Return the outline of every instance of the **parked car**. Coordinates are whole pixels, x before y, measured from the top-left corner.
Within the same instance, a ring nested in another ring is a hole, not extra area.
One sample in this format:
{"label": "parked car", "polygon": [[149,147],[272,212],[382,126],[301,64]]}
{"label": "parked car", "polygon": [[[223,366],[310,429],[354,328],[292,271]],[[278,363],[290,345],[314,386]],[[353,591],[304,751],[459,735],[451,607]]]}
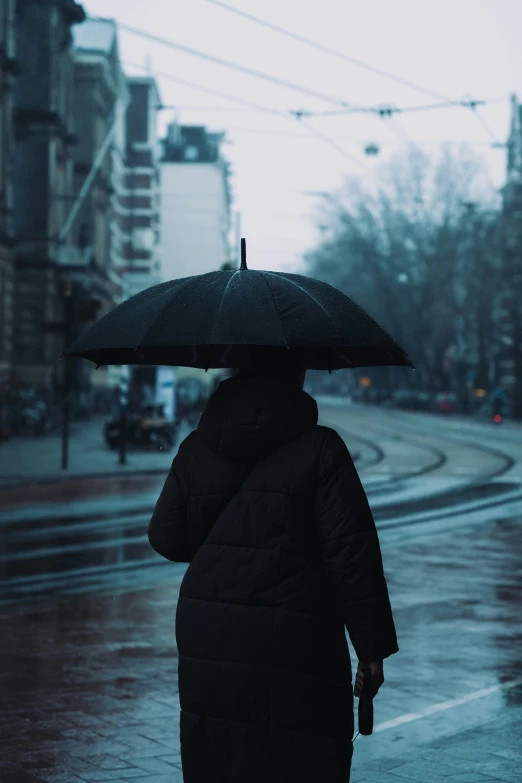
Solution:
{"label": "parked car", "polygon": [[433,397],[430,392],[406,389],[395,391],[391,397],[384,403],[386,407],[391,407],[414,411],[428,411],[432,410],[433,402]]}
{"label": "parked car", "polygon": [[405,389],[401,389],[394,392],[389,402],[390,407],[408,410],[412,410],[415,409],[415,393],[413,390]]}
{"label": "parked car", "polygon": [[416,410],[425,411],[429,411],[432,409],[434,400],[433,395],[429,392],[422,391],[417,393]]}
{"label": "parked car", "polygon": [[357,388],[355,389],[354,389],[351,395],[352,400],[359,403],[364,401],[365,394],[365,390],[361,388]]}
{"label": "parked car", "polygon": [[458,404],[457,395],[452,392],[440,392],[434,396],[432,409],[434,412],[445,413],[455,413],[458,409]]}
{"label": "parked car", "polygon": [[382,405],[386,403],[391,397],[390,392],[386,389],[376,387],[372,387],[366,391],[368,391],[367,398],[368,402],[373,404]]}

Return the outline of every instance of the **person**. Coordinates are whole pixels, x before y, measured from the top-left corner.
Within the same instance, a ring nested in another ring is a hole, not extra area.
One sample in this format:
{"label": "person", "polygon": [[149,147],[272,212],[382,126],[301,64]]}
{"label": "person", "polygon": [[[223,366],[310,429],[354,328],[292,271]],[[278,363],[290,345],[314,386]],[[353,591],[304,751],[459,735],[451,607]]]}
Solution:
{"label": "person", "polygon": [[[243,347],[239,373],[223,381],[209,400],[197,427],[181,444],[148,526],[149,541],[154,550],[168,560],[189,564],[180,587],[175,620],[178,661],[181,759],[185,783],[291,783],[348,783],[350,775],[354,727],[354,695],[361,695],[364,663],[369,664],[375,693],[384,681],[382,660],[399,651],[376,528],[368,502],[347,446],[335,430],[319,425],[316,400],[303,391],[305,375],[304,354],[300,348]],[[359,661],[354,690],[346,629]]]}
{"label": "person", "polygon": [[502,418],[506,415],[507,401],[506,396],[504,392],[501,388],[497,386],[493,390],[490,396],[491,414],[494,418],[498,417]]}

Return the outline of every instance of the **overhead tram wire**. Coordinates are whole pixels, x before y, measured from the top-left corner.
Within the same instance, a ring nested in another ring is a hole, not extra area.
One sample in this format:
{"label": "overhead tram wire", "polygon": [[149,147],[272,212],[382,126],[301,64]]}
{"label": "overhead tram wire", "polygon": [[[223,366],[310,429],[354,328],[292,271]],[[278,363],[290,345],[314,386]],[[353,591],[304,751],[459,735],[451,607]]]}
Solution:
{"label": "overhead tram wire", "polygon": [[[335,116],[365,112],[366,113],[375,113],[384,119],[389,118],[388,125],[394,134],[403,141],[407,140],[408,143],[413,145],[420,150],[419,145],[407,135],[406,131],[397,124],[393,117],[395,114],[446,108],[459,107],[470,109],[488,135],[494,144],[498,145],[498,141],[494,133],[481,115],[477,112],[477,107],[497,103],[502,103],[507,100],[503,98],[485,100],[463,99],[458,103],[456,102],[405,107],[381,106],[382,107],[357,108],[353,108],[345,110],[338,110],[315,113],[309,113],[308,116],[318,117]],[[399,133],[403,134],[401,137]]]}
{"label": "overhead tram wire", "polygon": [[[227,132],[234,133],[242,133],[256,135],[278,136],[309,140],[314,140],[308,134],[288,131],[276,131],[247,127],[233,127],[227,127]],[[438,146],[445,143],[452,144],[464,144],[472,146],[490,147],[490,143],[483,141],[475,141],[464,139],[449,139],[445,138],[438,140],[430,140],[418,139],[414,141],[417,145],[430,146]],[[333,140],[354,142],[361,144],[367,143],[368,137],[337,135],[330,138]],[[393,142],[388,139],[376,138],[372,136],[372,140],[381,145],[393,144],[398,142]],[[172,106],[167,108],[191,110],[194,107],[186,106],[182,106],[176,107]]]}
{"label": "overhead tram wire", "polygon": [[323,117],[340,116],[348,114],[363,113],[380,113],[384,108],[388,111],[404,113],[426,111],[435,109],[454,108],[468,108],[473,110],[478,106],[482,106],[495,103],[506,102],[506,98],[501,99],[479,100],[462,100],[458,102],[454,101],[441,103],[420,105],[416,106],[396,107],[389,105],[369,107],[350,107],[345,109],[324,111],[320,112],[308,112],[308,116],[317,117]]}
{"label": "overhead tram wire", "polygon": [[[298,113],[309,118],[318,118],[334,116],[344,116],[348,114],[359,114],[363,113],[380,115],[384,111],[395,113],[405,113],[425,111],[433,109],[453,108],[462,106],[464,108],[474,108],[476,104],[483,106],[498,103],[505,103],[509,99],[496,99],[464,102],[460,105],[453,103],[430,104],[418,106],[395,107],[386,105],[380,106],[358,107],[347,110],[327,112],[302,111]],[[190,110],[219,111],[248,111],[250,106],[252,109],[283,116],[297,112],[289,110],[279,110],[266,108],[241,98],[218,92],[202,86],[194,84],[170,75],[156,72],[156,75],[214,94],[227,99],[245,104],[246,109],[238,109],[230,107],[214,106],[179,106],[174,108]],[[145,70],[149,70],[144,66],[124,60],[124,63]]]}
{"label": "overhead tram wire", "polygon": [[[259,105],[245,99],[188,81],[164,72],[154,71],[154,75],[159,78],[163,78],[240,104],[252,109],[288,119],[296,119],[314,137],[323,141],[336,150],[347,159],[367,171],[369,169],[343,148],[336,144],[335,140],[303,121],[303,116],[323,116],[312,112],[273,109]],[[454,104],[443,103],[421,106],[400,108],[396,107],[354,107],[350,112],[357,113],[365,112],[377,114],[381,116],[387,112],[391,118],[393,112],[416,111],[453,106]],[[417,144],[403,131],[402,137],[396,124],[389,123],[389,127],[402,144],[406,140],[410,143]],[[125,65],[149,72],[151,70],[146,66],[128,61],[124,61]],[[482,104],[498,102],[506,99],[492,99],[487,101],[474,102]],[[251,132],[263,134],[271,133],[268,131],[257,131],[253,129],[247,129]],[[306,134],[286,134],[280,131],[279,135],[294,135],[306,138]],[[175,109],[180,107],[161,107]]]}
{"label": "overhead tram wire", "polygon": [[[305,94],[342,106],[344,110],[336,113],[352,113],[378,111],[378,109],[352,106],[346,101],[342,101],[326,94],[284,81],[273,76],[198,51],[161,37],[118,22],[120,28],[134,34],[167,46],[238,71]],[[299,36],[283,28],[278,27],[216,0],[206,0],[213,3],[298,40],[340,58],[366,68],[381,75],[440,98],[446,101],[445,106],[459,106],[471,109],[482,126],[495,143],[499,143],[485,121],[476,111],[476,105],[483,105],[485,101],[454,101],[438,94],[395,76],[389,73],[363,63],[322,45]],[[164,77],[209,92],[209,89],[164,74]],[[417,107],[407,107],[399,111],[414,111],[444,107],[440,104],[431,106]],[[328,137],[323,135],[310,126],[306,126],[310,132],[331,144],[336,144]],[[304,112],[299,112],[300,117],[305,116],[321,116],[320,113]],[[268,110],[255,105],[256,109],[276,114],[278,110]],[[100,17],[88,16],[92,20],[98,20]],[[234,99],[246,104],[247,100],[239,99]],[[348,154],[340,148],[338,149],[344,155]],[[289,112],[297,118],[297,112]],[[280,115],[287,117],[287,113],[281,112]]]}
{"label": "overhead tram wire", "polygon": [[[328,144],[339,152],[344,157],[357,165],[366,171],[370,170],[364,164],[341,147],[336,144],[334,140],[303,121],[302,116],[308,116],[308,112],[294,111],[281,111],[259,106],[236,96],[232,96],[228,94],[220,93],[216,90],[182,80],[174,76],[156,71],[154,71],[153,75],[171,80],[197,89],[224,97],[228,100],[250,105],[258,110],[277,115],[289,120],[296,120],[306,128],[310,134]],[[149,73],[148,67],[124,61],[125,65],[145,70]]]}
{"label": "overhead tram wire", "polygon": [[[395,82],[440,99],[446,102],[445,106],[459,106],[471,109],[482,126],[494,143],[498,144],[497,139],[485,121],[475,109],[478,104],[484,105],[484,101],[479,102],[473,101],[468,102],[452,100],[448,97],[391,73],[378,68],[324,45],[300,35],[288,29],[267,21],[233,6],[220,0],[206,0],[206,2],[230,12],[273,31],[316,49],[317,50],[367,70]],[[432,106],[409,108],[408,111],[442,107],[434,105]],[[325,112],[324,115],[344,112]]]}
{"label": "overhead tram wire", "polygon": [[[161,104],[161,110],[169,109],[183,111],[200,111],[226,113],[246,113],[251,114],[258,109],[245,107],[228,107],[220,106],[202,105],[180,104],[176,105],[172,104]],[[273,110],[269,110],[271,114]]]}
{"label": "overhead tram wire", "polygon": [[[333,102],[343,107],[344,110],[336,113],[360,113],[381,112],[378,108],[356,106],[316,91],[312,91],[307,88],[284,81],[272,76],[214,57],[203,52],[198,51],[161,37],[118,22],[120,28],[136,35],[141,36],[159,43],[222,65],[255,77],[267,80],[278,85],[314,96],[326,101]],[[306,112],[278,112],[280,111],[265,108],[241,98],[233,98],[217,91],[185,81],[167,74],[163,74],[163,77],[213,94],[219,95],[227,99],[242,103],[258,110],[286,117],[290,114],[300,120],[304,116],[320,116],[320,113]],[[416,111],[452,106],[460,106],[470,108],[491,137],[496,141],[493,135],[483,119],[476,112],[476,105],[484,105],[485,101],[453,101],[442,96],[420,88],[423,92],[427,92],[445,100],[446,104],[437,104],[418,107],[405,107],[396,111]],[[337,148],[334,141],[317,131],[311,126],[306,125],[308,131],[332,145],[332,143],[345,158],[348,154],[341,148]],[[334,54],[350,61],[354,59],[333,50],[328,50],[332,54]],[[303,42],[326,50],[327,48],[303,38]],[[237,9],[227,6],[223,3],[218,3],[229,10],[233,10],[241,15],[246,15]],[[277,28],[279,32],[293,36],[292,32]],[[270,24],[257,19],[256,17],[252,17],[254,20],[272,27]],[[409,82],[409,86],[414,86],[419,90],[419,86]],[[98,17],[93,17],[89,16],[90,19],[98,20]],[[378,71],[383,75],[391,76],[392,75]],[[364,66],[374,70],[371,66]],[[135,64],[133,67],[142,67]],[[214,0],[206,0],[209,2],[214,2]],[[323,112],[323,117],[327,114]],[[361,64],[356,60],[357,64]],[[397,79],[400,77],[392,77]]]}
{"label": "overhead tram wire", "polygon": [[473,112],[475,116],[483,128],[494,143],[498,145],[498,141],[495,135],[489,126],[484,119],[478,112],[474,107]]}
{"label": "overhead tram wire", "polygon": [[397,110],[390,106],[391,107],[382,107],[378,112],[378,114],[383,121],[392,132],[401,142],[412,146],[420,152],[421,151],[417,143],[410,138],[405,129],[396,122],[394,115]]}
{"label": "overhead tram wire", "polygon": [[[118,27],[123,30],[138,36],[191,55],[245,74],[260,79],[267,81],[278,86],[293,90],[317,99],[340,106],[349,107],[350,103],[321,92],[313,90],[303,86],[294,84],[265,73],[232,62],[183,45],[169,39],[146,32],[134,27],[118,22]],[[97,21],[98,17],[89,16],[88,18]]]}
{"label": "overhead tram wire", "polygon": [[387,125],[394,134],[401,142],[406,144],[414,148],[420,152],[420,148],[417,143],[417,142],[412,139],[401,125],[399,125],[394,117],[390,117],[387,121],[384,119]]}
{"label": "overhead tram wire", "polygon": [[[243,98],[226,93],[188,81],[164,72],[154,71],[154,75],[180,84],[195,89],[235,102],[262,112],[284,117],[288,117],[292,112],[281,110],[265,107]],[[123,64],[131,67],[140,69],[149,72],[149,67],[123,60]]]}
{"label": "overhead tram wire", "polygon": [[299,122],[304,127],[311,133],[326,143],[333,148],[347,159],[354,163],[368,173],[369,168],[341,147],[332,139],[315,128],[302,119],[299,112],[296,112],[296,118]]}
{"label": "overhead tram wire", "polygon": [[[164,72],[154,71],[153,75],[159,78],[163,78],[243,105],[248,108],[288,119],[297,119],[312,136],[328,144],[339,152],[344,157],[368,172],[368,168],[343,148],[336,144],[335,140],[303,121],[302,117],[319,116],[325,116],[321,113],[317,114],[306,111],[281,110],[265,107],[242,98],[182,79]],[[455,105],[452,103],[443,103],[412,107],[354,107],[350,112],[357,113],[363,112],[379,114],[388,113],[390,117],[396,112],[419,111],[437,108],[445,108]],[[402,144],[405,141],[418,147],[418,143],[409,138],[403,128],[400,136],[399,126],[395,123],[389,123],[389,127]],[[128,61],[123,61],[124,65],[149,72],[149,67],[144,65]],[[470,103],[483,105],[491,103],[505,102],[506,98],[481,101],[471,101]],[[306,134],[293,134],[281,132],[272,132],[273,135],[293,135],[298,137],[307,138]],[[243,129],[249,132],[268,135],[271,131],[261,131],[254,129]],[[163,106],[159,108],[179,109],[181,107],[171,106]]]}
{"label": "overhead tram wire", "polygon": [[402,78],[383,70],[346,55],[342,52],[333,49],[317,42],[295,33],[287,29],[266,21],[219,0],[205,0],[209,3],[240,16],[316,49],[332,56],[363,68],[371,72],[394,81],[403,85],[440,99],[451,102],[451,99],[447,97],[408,80]]}

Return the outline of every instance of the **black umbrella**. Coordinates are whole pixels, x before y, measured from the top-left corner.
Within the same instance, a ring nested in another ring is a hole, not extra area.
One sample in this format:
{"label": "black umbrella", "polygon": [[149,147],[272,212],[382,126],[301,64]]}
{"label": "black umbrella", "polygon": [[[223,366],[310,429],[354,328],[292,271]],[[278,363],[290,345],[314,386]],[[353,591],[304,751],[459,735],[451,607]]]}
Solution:
{"label": "black umbrella", "polygon": [[99,365],[157,365],[190,366],[204,369],[238,367],[242,345],[303,346],[307,369],[330,370],[367,366],[413,366],[402,348],[358,305],[334,287],[310,277],[295,274],[247,269],[245,243],[243,238],[241,266],[238,271],[218,271],[174,280],[150,287],[120,304],[96,323],[70,345],[62,355],[86,358]]}

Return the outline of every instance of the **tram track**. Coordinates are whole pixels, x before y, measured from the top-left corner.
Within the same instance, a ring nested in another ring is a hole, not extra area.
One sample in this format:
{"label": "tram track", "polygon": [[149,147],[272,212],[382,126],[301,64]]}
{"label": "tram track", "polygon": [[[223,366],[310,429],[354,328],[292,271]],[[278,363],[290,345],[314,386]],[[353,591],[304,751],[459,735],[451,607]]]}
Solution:
{"label": "tram track", "polygon": [[[176,585],[186,570],[186,564],[168,564],[151,550],[145,531],[153,508],[153,503],[116,512],[70,515],[48,519],[23,519],[4,525],[0,548],[0,558],[6,578],[0,582],[0,607],[81,592],[142,589],[176,578]],[[483,489],[490,482],[508,472],[516,461],[512,455],[464,436],[445,433],[435,434],[418,422],[395,420],[393,426],[387,425],[377,413],[379,420],[361,423],[366,435],[360,435],[341,421],[321,417],[321,423],[336,429],[352,449],[357,444],[364,448],[366,455],[358,466],[361,472],[383,465],[391,458],[382,442],[400,442],[406,449],[411,448],[432,458],[415,470],[396,471],[389,479],[380,482],[375,492],[390,492],[402,483],[433,475],[449,464],[448,444],[455,443],[473,452],[487,455],[501,462],[459,484],[462,490],[477,488],[476,499],[459,497],[457,492],[446,494],[449,505],[444,500],[444,492],[426,508],[422,499],[382,506],[374,512],[383,536],[407,536],[409,528],[417,534],[437,521],[449,518],[460,510],[469,514],[495,508],[522,501],[522,492],[517,493],[511,484],[498,485],[496,490]]]}
{"label": "tram track", "polygon": [[[105,563],[95,565],[87,565],[57,570],[55,554],[51,570],[16,576],[0,581],[0,608],[28,603],[33,604],[53,598],[63,598],[69,595],[111,591],[111,594],[152,588],[162,585],[177,589],[188,565],[181,563],[168,563],[151,551],[143,529],[146,520],[134,519],[134,536],[129,529],[125,539],[114,538],[110,547],[106,544],[96,547],[106,551]],[[501,512],[508,506],[517,504],[522,514],[522,490],[502,493],[496,500],[484,499],[450,508],[436,509],[410,515],[393,517],[378,523],[382,549],[388,549],[412,538],[475,526],[480,513],[497,509]],[[134,558],[128,550],[124,556],[130,559],[121,559],[121,550],[124,545],[134,548]],[[110,550],[119,556],[108,562]],[[70,553],[63,551],[63,556],[70,560]],[[90,550],[82,548],[82,553],[87,556]]]}
{"label": "tram track", "polygon": [[[477,475],[470,481],[462,482],[462,486],[469,486],[498,478],[504,475],[515,465],[516,461],[513,456],[497,448],[485,445],[474,440],[470,440],[468,435],[461,436],[445,432],[440,435],[434,435],[432,429],[423,428],[401,419],[400,423],[392,427],[381,422],[377,424],[364,422],[365,432],[371,431],[381,438],[390,438],[399,439],[406,444],[432,452],[435,456],[434,462],[418,470],[399,472],[379,484],[384,488],[392,486],[396,483],[409,479],[418,478],[427,474],[432,473],[448,463],[447,449],[424,442],[428,440],[459,445],[479,453],[488,455],[501,461],[501,465]],[[334,420],[329,420],[323,416],[322,420],[325,426],[330,426],[335,429],[345,438],[349,438],[349,443],[360,439],[367,444],[379,449],[382,455],[380,459],[371,464],[362,464],[358,469],[362,471],[386,461],[386,455],[383,448],[374,440],[367,437],[361,438],[357,433]]]}
{"label": "tram track", "polygon": [[[489,471],[481,477],[489,480],[500,477],[509,471],[516,464],[516,459],[511,455],[496,448],[479,443],[475,440],[469,440],[469,435],[461,435],[445,433],[440,437],[447,441],[470,448],[501,460],[504,464],[492,471]],[[423,438],[433,439],[433,432],[425,428],[419,428],[418,424],[416,423],[412,432],[411,423],[403,420],[400,428],[409,427],[409,434],[417,435]]]}
{"label": "tram track", "polygon": [[[433,454],[435,458],[432,462],[420,469],[413,471],[405,471],[390,478],[386,483],[392,484],[396,482],[411,478],[419,477],[438,469],[447,462],[447,456],[445,452],[439,448],[417,443],[413,444],[415,447],[420,448]],[[379,457],[366,463],[358,464],[357,467],[359,472],[366,470],[386,461],[386,454],[383,448],[375,441],[366,438],[362,438],[356,433],[347,429],[344,425],[339,425],[333,422],[328,425],[325,421],[325,426],[332,426],[344,438],[348,438],[350,443],[359,441],[372,448],[379,453]],[[411,442],[401,436],[401,440],[407,444]],[[392,430],[385,433],[388,437]],[[384,482],[378,482],[381,487]]]}

